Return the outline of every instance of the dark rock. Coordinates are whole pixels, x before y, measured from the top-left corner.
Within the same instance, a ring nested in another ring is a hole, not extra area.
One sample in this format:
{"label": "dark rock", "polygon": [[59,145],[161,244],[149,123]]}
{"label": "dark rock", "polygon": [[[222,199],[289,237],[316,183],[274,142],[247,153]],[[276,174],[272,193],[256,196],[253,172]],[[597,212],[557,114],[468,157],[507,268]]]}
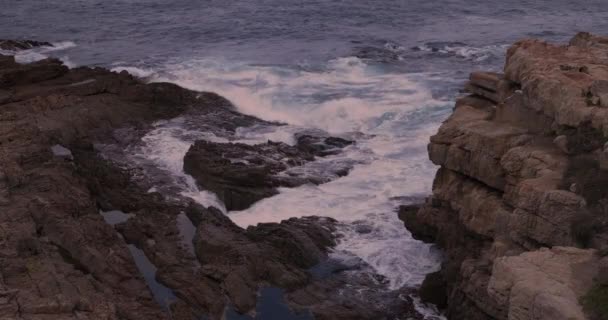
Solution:
{"label": "dark rock", "polygon": [[10,86],[29,84],[57,78],[67,73],[68,68],[62,64],[62,62],[56,59],[49,58],[44,60],[28,64],[20,65],[22,64],[16,64],[11,68],[3,68],[0,72],[0,88],[6,88]]}
{"label": "dark rock", "polygon": [[309,154],[316,156],[325,156],[335,154],[341,151],[341,149],[347,146],[352,144],[354,142],[348,140],[336,137],[327,137],[316,135],[308,134],[296,134],[295,136],[297,143],[297,148]]}
{"label": "dark rock", "polygon": [[48,42],[37,41],[31,40],[6,40],[0,39],[0,49],[5,50],[17,51],[29,49],[42,46],[52,46],[52,44]]}
{"label": "dark rock", "polygon": [[436,241],[437,233],[437,229],[431,224],[425,223],[421,221],[417,215],[421,205],[404,205],[399,208],[398,214],[399,218],[403,221],[406,228],[411,232],[414,239],[420,240],[428,243]]}
{"label": "dark rock", "polygon": [[[336,153],[342,148],[352,143],[343,139],[331,137],[316,137],[307,135],[297,137],[298,143],[296,147],[290,146],[284,143],[270,141],[264,144],[250,145],[239,143],[217,143],[200,140],[195,142],[188,151],[184,159],[184,171],[194,177],[199,185],[204,189],[212,191],[222,200],[228,210],[242,210],[250,207],[253,203],[276,194],[276,188],[281,186],[294,187],[307,183],[320,183],[325,182],[314,177],[302,177],[279,174],[289,168],[300,166],[310,161],[314,160],[314,156],[324,156]],[[347,174],[347,169],[340,168],[338,176]]]}
{"label": "dark rock", "polygon": [[360,47],[355,49],[356,51],[354,55],[358,58],[363,59],[367,59],[380,62],[389,63],[397,61],[401,58],[398,53],[390,49],[368,46],[366,47]]}
{"label": "dark rock", "polygon": [[447,285],[446,281],[443,277],[443,274],[439,271],[427,275],[424,280],[420,288],[419,293],[422,300],[428,303],[432,303],[440,309],[446,308],[447,304]]}
{"label": "dark rock", "polygon": [[247,229],[247,233],[249,237],[256,241],[263,241],[276,248],[275,252],[277,252],[289,262],[301,268],[309,268],[320,262],[326,255],[327,248],[333,247],[335,243],[333,239],[332,231],[336,228],[332,226],[336,221],[329,218],[311,217],[306,217],[298,219],[294,218],[284,221],[280,224],[272,223],[263,223]]}
{"label": "dark rock", "polygon": [[389,320],[404,319],[424,319],[420,314],[416,312],[410,295],[414,292],[410,289],[404,288],[397,290],[387,290],[385,283],[375,275],[373,270],[363,263],[358,266],[358,270],[349,269],[338,271],[320,280],[312,282],[306,286],[288,293],[287,300],[293,309],[304,308],[310,310],[316,319],[322,320],[347,319],[384,319]]}
{"label": "dark rock", "polygon": [[220,212],[212,210],[201,216],[195,239],[195,245],[198,258],[206,275],[224,284],[223,286],[237,310],[242,313],[250,311],[255,305],[255,297],[259,283],[264,282],[284,288],[291,289],[300,287],[308,283],[311,278],[305,269],[317,263],[326,256],[327,249],[334,244],[330,230],[335,221],[314,217],[287,220],[280,223],[268,223],[249,228],[245,231],[237,226]]}
{"label": "dark rock", "polygon": [[242,210],[259,200],[277,194],[275,188],[280,185],[278,180],[271,176],[287,168],[287,164],[280,160],[287,157],[291,163],[303,163],[309,156],[282,143],[270,143],[254,146],[237,143],[221,144],[198,140],[189,150],[184,159],[184,171],[193,176],[202,188],[213,191],[224,203],[228,210]]}

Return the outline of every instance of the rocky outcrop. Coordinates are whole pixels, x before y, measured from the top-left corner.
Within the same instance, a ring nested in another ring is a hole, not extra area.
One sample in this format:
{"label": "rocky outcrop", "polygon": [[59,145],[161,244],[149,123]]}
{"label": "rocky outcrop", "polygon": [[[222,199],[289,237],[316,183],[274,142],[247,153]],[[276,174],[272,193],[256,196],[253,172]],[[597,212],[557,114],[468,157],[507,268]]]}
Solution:
{"label": "rocky outcrop", "polygon": [[423,285],[422,292],[435,287],[434,293],[426,295],[427,300],[441,304],[450,319],[584,319],[592,316],[593,312],[583,310],[578,301],[596,284],[602,254],[608,247],[608,186],[605,144],[608,140],[608,105],[604,104],[608,90],[608,39],[582,33],[572,39],[569,45],[559,46],[535,40],[519,41],[508,50],[504,74],[473,72],[465,88],[471,94],[458,100],[453,113],[432,137],[428,148],[430,160],[441,167],[435,178],[432,195],[419,211],[403,208],[401,214],[406,225],[418,238],[435,241],[446,250],[446,259],[440,272],[430,275]]}
{"label": "rocky outcrop", "polygon": [[48,42],[39,41],[31,40],[6,40],[0,39],[0,49],[4,50],[15,51],[31,49],[36,47],[47,46],[52,46],[52,44]]}
{"label": "rocky outcrop", "polygon": [[213,191],[225,205],[227,210],[243,210],[262,199],[277,194],[277,187],[293,187],[308,183],[320,184],[338,176],[343,176],[348,173],[349,167],[343,167],[322,176],[305,176],[290,174],[286,170],[291,167],[301,166],[305,163],[314,160],[315,156],[327,156],[335,153],[353,142],[339,138],[305,134],[296,136],[297,143],[294,147],[283,143],[270,141],[264,144],[250,145],[239,143],[216,143],[203,140],[199,140],[190,147],[184,159],[184,171],[193,176],[202,188]]}

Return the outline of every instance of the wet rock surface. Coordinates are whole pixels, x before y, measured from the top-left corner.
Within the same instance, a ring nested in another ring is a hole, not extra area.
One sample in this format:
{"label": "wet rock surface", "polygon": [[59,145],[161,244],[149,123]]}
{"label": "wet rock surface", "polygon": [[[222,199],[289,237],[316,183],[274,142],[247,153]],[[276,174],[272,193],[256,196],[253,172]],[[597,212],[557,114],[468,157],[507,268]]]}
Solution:
{"label": "wet rock surface", "polygon": [[[353,142],[341,138],[304,134],[296,135],[297,143],[294,147],[281,142],[268,142],[263,144],[251,145],[240,143],[216,143],[203,140],[196,141],[189,149],[184,159],[184,171],[193,176],[202,188],[213,191],[223,202],[228,210],[243,210],[262,199],[277,194],[277,187],[294,187],[307,183],[319,184],[327,181],[325,177],[305,177],[293,174],[281,174],[289,168],[301,166],[307,162],[314,160],[315,156],[325,156],[337,153]],[[336,176],[343,176],[347,174],[349,168],[345,167],[332,173]]]}
{"label": "wet rock surface", "polygon": [[428,148],[430,159],[441,167],[435,177],[432,195],[419,210],[407,207],[402,208],[400,215],[414,236],[423,240],[435,242],[445,249],[446,258],[441,271],[428,275],[421,289],[420,297],[444,307],[450,319],[594,319],[594,313],[584,311],[578,302],[597,281],[600,255],[608,247],[608,223],[605,204],[608,198],[604,160],[604,148],[608,136],[606,128],[608,114],[602,105],[604,83],[608,78],[608,39],[580,32],[568,45],[558,46],[534,40],[516,42],[508,51],[504,74],[478,72],[472,73],[466,88],[471,95],[459,99],[451,116],[431,139]]}

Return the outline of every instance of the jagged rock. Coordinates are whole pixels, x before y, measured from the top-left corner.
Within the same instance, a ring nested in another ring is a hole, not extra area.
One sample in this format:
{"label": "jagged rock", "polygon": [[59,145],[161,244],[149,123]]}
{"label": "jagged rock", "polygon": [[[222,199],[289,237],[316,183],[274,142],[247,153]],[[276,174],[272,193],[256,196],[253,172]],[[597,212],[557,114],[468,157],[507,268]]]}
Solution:
{"label": "jagged rock", "polygon": [[399,208],[399,218],[403,221],[405,226],[412,234],[415,239],[430,243],[435,241],[438,232],[435,226],[429,223],[420,223],[420,221],[417,221],[418,215],[421,205],[404,205]]}
{"label": "jagged rock", "polygon": [[493,102],[499,102],[500,100],[499,95],[495,92],[484,87],[478,86],[470,82],[470,83],[466,84],[464,88],[467,92],[471,93],[489,100]]}
{"label": "jagged rock", "polygon": [[250,312],[255,306],[257,289],[261,282],[266,282],[279,287],[291,289],[303,286],[312,280],[305,270],[317,263],[325,256],[328,249],[334,245],[333,235],[329,231],[335,223],[333,220],[313,217],[300,219],[290,219],[279,224],[273,223],[262,224],[244,230],[235,225],[228,217],[216,210],[211,210],[201,215],[194,241],[198,259],[203,266],[203,270],[208,276],[220,281],[237,310],[242,313]]}
{"label": "jagged rock", "polygon": [[[314,156],[326,156],[341,151],[339,150],[353,142],[333,137],[321,137],[306,134],[296,136],[297,142],[296,146],[291,146],[284,143],[270,141],[264,144],[250,145],[239,143],[217,143],[200,140],[194,143],[188,151],[184,159],[184,170],[195,178],[199,185],[206,189],[213,191],[225,205],[228,210],[242,210],[250,207],[253,203],[276,194],[276,188],[284,186],[293,187],[308,183],[313,183],[317,184],[324,181],[310,177],[302,177],[280,173],[291,167],[300,166],[307,162],[314,160]],[[346,175],[341,170],[337,175]]]}
{"label": "jagged rock", "polygon": [[471,84],[497,93],[498,89],[499,83],[503,75],[497,73],[487,72],[471,72],[469,79]]}
{"label": "jagged rock", "polygon": [[341,151],[341,149],[353,143],[354,142],[337,137],[327,137],[322,135],[306,133],[299,133],[294,136],[297,142],[296,146],[298,149],[308,154],[316,156],[325,156],[335,154]]}
{"label": "jagged rock", "polygon": [[228,210],[243,210],[259,200],[277,194],[275,187],[280,185],[276,179],[271,176],[287,168],[287,164],[281,161],[285,156],[295,163],[302,163],[307,155],[282,143],[268,143],[263,145],[253,146],[242,144],[221,144],[198,140],[189,150],[184,159],[184,170],[195,178],[200,186],[214,192],[224,203]]}

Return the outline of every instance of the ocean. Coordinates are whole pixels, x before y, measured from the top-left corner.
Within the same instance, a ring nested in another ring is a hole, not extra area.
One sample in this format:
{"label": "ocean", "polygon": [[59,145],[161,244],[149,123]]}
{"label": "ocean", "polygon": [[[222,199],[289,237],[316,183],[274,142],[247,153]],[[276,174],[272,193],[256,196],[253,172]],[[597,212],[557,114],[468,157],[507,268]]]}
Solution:
{"label": "ocean", "polygon": [[[285,126],[240,128],[235,136],[228,139],[206,132],[182,118],[157,123],[133,153],[133,161],[148,161],[173,178],[173,183],[186,195],[205,205],[221,206],[213,194],[197,188],[192,178],[183,173],[183,156],[195,139],[207,139],[219,142],[236,141],[253,144],[271,140],[294,144],[294,133],[306,130],[322,130],[357,142],[339,154],[318,160],[298,169],[304,174],[333,166],[347,165],[353,168],[349,175],[318,186],[309,185],[281,189],[278,195],[262,200],[247,210],[225,213],[243,228],[261,222],[281,221],[286,218],[313,215],[330,216],[343,223],[338,231],[342,236],[334,255],[359,257],[390,281],[389,289],[418,286],[426,274],[439,268],[442,253],[432,246],[413,239],[394,212],[399,205],[420,201],[430,193],[436,168],[428,159],[426,146],[431,136],[449,115],[469,72],[476,70],[501,71],[507,47],[516,40],[533,37],[553,42],[565,42],[579,30],[608,34],[608,1],[524,0],[503,1],[437,0],[422,1],[402,0],[257,0],[180,0],[0,0],[0,38],[41,40],[54,43],[56,47],[31,50],[17,54],[17,61],[28,62],[50,56],[60,58],[70,67],[85,65],[106,67],[116,71],[125,70],[148,81],[169,81],[191,89],[217,92],[231,101],[239,111],[266,120],[282,122]],[[360,232],[362,224],[368,232]]]}

